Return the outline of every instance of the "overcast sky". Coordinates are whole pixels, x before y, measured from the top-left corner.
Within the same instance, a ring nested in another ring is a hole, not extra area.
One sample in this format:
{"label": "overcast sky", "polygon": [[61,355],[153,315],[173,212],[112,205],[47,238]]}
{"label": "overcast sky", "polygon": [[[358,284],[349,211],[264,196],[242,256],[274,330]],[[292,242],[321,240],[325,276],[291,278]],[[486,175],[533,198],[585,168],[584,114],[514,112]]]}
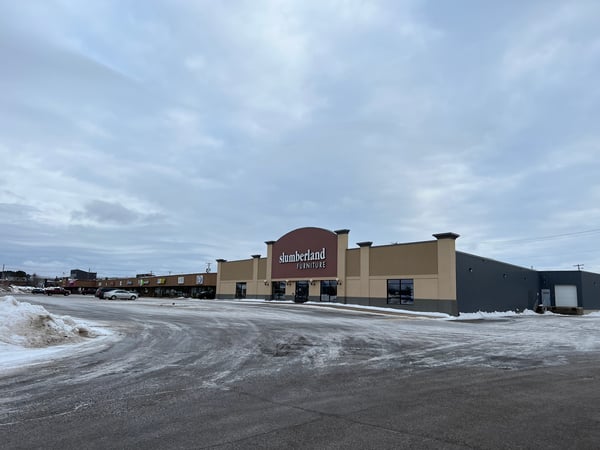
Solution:
{"label": "overcast sky", "polygon": [[575,263],[600,273],[600,1],[399,1],[322,0],[274,1],[0,0],[0,262],[7,269],[53,276],[75,269],[92,270],[103,276],[128,276],[151,271],[157,274],[199,272],[218,258],[233,260],[266,253],[265,242],[303,226],[350,230],[350,246],[367,239],[376,245],[432,239],[433,232],[458,232],[457,249],[536,269],[572,269]]}

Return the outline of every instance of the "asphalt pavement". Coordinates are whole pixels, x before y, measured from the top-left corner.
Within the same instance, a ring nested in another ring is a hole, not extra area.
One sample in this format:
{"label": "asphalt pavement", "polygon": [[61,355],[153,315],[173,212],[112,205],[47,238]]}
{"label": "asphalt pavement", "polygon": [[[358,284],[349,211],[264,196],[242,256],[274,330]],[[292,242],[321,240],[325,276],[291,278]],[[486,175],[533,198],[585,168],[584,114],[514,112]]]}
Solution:
{"label": "asphalt pavement", "polygon": [[[170,301],[110,302],[72,295],[68,298],[29,298],[56,314],[66,314],[104,325],[115,333],[112,339],[66,357],[0,374],[0,448],[5,449],[171,449],[245,449],[268,448],[353,449],[504,449],[521,448],[536,449],[597,448],[600,444],[600,358],[595,346],[582,351],[570,344],[558,349],[528,342],[544,333],[525,334],[534,327],[545,327],[546,323],[510,321],[499,323],[453,323],[430,319],[285,305],[206,301]],[[549,329],[570,326],[568,321],[547,322]]]}

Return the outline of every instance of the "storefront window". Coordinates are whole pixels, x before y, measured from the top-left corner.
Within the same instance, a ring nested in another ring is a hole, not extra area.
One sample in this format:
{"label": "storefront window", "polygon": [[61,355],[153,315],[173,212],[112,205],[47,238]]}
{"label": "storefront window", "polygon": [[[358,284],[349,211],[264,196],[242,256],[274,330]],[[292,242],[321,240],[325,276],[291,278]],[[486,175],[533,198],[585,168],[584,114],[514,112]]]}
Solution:
{"label": "storefront window", "polygon": [[201,287],[196,287],[192,288],[191,293],[191,294],[193,298],[207,299],[214,299],[215,297],[216,288],[213,286],[199,286]]}
{"label": "storefront window", "polygon": [[272,299],[276,300],[280,300],[285,299],[286,285],[285,281],[273,281],[272,284]]}
{"label": "storefront window", "polygon": [[246,289],[247,283],[245,282],[237,282],[236,285],[235,298],[246,298]]}
{"label": "storefront window", "polygon": [[391,279],[387,281],[387,304],[414,304],[414,283],[413,279]]}
{"label": "storefront window", "polygon": [[320,301],[329,302],[334,302],[337,298],[337,280],[324,280],[320,282],[321,286],[320,297]]}

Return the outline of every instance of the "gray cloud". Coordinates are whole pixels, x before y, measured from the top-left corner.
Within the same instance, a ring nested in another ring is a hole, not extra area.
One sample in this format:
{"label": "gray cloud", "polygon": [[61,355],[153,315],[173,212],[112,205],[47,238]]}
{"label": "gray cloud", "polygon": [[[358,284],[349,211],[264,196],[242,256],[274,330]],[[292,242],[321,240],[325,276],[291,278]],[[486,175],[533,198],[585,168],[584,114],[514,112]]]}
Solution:
{"label": "gray cloud", "polygon": [[137,213],[119,204],[96,200],[85,205],[83,211],[76,211],[72,213],[73,220],[90,220],[101,224],[105,223],[110,224],[125,225],[135,223],[142,217]]}
{"label": "gray cloud", "polygon": [[0,194],[3,256],[11,267],[60,273],[80,265],[106,275],[155,270],[190,272],[203,269],[207,260],[244,258],[264,251],[264,243],[300,226],[351,229],[351,241],[372,240],[376,244],[428,239],[431,233],[450,230],[462,234],[457,247],[520,264],[549,268],[571,267],[575,262],[600,272],[599,248],[588,233],[538,242],[530,239],[598,228],[600,190],[598,152],[600,45],[597,2],[460,3],[449,5],[425,1],[225,2],[169,2],[147,1],[144,8],[120,2],[30,2],[4,5],[0,21],[0,58],[10,62],[0,74]]}

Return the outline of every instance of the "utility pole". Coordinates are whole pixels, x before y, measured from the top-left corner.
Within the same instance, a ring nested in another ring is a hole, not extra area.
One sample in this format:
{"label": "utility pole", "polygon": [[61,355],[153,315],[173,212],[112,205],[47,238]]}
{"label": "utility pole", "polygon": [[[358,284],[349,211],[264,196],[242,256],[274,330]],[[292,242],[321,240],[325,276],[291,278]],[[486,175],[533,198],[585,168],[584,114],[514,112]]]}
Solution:
{"label": "utility pole", "polygon": [[580,271],[583,269],[584,265],[585,264],[575,264],[574,267],[578,267],[576,268]]}

